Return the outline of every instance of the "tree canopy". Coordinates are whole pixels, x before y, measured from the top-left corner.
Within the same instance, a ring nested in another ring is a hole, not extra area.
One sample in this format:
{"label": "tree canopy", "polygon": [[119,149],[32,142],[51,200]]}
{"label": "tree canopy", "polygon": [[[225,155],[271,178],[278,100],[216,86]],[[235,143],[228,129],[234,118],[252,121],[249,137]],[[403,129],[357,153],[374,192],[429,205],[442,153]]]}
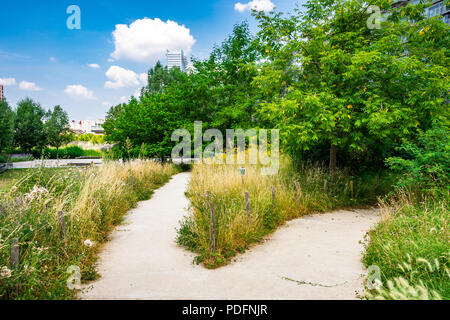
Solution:
{"label": "tree canopy", "polygon": [[[449,128],[448,94],[449,90],[450,27],[438,18],[429,19],[422,15],[424,8],[430,4],[419,4],[393,8],[389,0],[309,0],[303,7],[290,14],[254,12],[259,25],[257,35],[251,35],[247,22],[236,25],[231,35],[204,60],[193,59],[193,72],[184,73],[176,69],[168,70],[159,63],[149,71],[149,84],[140,98],[110,110],[105,128],[109,140],[118,143],[117,150],[124,150],[127,141],[132,144],[135,154],[145,147],[147,156],[168,155],[174,143],[170,141],[171,132],[179,128],[192,129],[194,121],[203,121],[204,129],[215,128],[220,130],[240,128],[280,128],[282,149],[297,159],[328,162],[332,171],[339,165],[356,168],[364,166],[383,166],[386,158],[395,155],[403,141],[417,139],[419,133],[435,127]],[[374,23],[372,6],[377,6],[386,17]]]}

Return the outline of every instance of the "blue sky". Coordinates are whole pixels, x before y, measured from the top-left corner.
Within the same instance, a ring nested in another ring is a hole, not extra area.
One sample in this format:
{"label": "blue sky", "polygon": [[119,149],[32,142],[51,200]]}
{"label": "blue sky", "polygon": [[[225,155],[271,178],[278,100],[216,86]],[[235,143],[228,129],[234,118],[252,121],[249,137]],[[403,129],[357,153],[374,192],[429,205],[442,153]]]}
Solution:
{"label": "blue sky", "polygon": [[[275,5],[277,10],[287,12],[295,7],[296,2],[292,0],[242,0],[215,0],[163,1],[141,0],[120,1],[114,0],[47,0],[43,1],[27,0],[2,0],[0,15],[0,83],[4,84],[6,100],[14,107],[20,99],[28,96],[38,101],[46,109],[58,104],[68,111],[71,120],[79,120],[103,118],[109,107],[129,98],[145,83],[143,74],[159,60],[165,63],[164,48],[171,46],[190,50],[188,56],[207,57],[214,44],[222,42],[231,31],[234,24],[247,20],[255,31],[256,24],[248,9],[252,4],[265,8]],[[66,23],[70,15],[65,12],[70,5],[78,5],[81,11],[81,30],[68,30]]]}

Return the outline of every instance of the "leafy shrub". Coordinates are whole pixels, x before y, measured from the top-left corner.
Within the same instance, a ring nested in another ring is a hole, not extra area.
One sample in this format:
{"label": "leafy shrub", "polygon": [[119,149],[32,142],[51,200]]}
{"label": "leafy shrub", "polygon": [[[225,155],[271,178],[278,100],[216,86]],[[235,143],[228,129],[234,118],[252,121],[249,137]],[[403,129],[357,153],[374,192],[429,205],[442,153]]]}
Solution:
{"label": "leafy shrub", "polygon": [[[77,146],[70,146],[59,149],[59,159],[74,159],[78,157],[87,156],[102,156],[101,151],[95,150],[85,150]],[[57,153],[55,148],[46,148],[40,153],[37,151],[33,151],[33,155],[35,158],[39,158],[43,157],[45,159],[57,159]]]}
{"label": "leafy shrub", "polygon": [[89,142],[93,144],[100,144],[104,143],[105,139],[104,135],[97,135],[90,133],[86,134],[82,134],[77,136],[76,140],[79,141],[85,142]]}
{"label": "leafy shrub", "polygon": [[404,173],[403,177],[397,184],[398,187],[407,187],[416,189],[418,188],[429,193],[447,193],[450,185],[450,130],[446,128],[435,128],[419,134],[417,142],[408,141],[403,144],[399,149],[405,153],[405,157],[391,157],[386,159],[386,163],[393,169]]}

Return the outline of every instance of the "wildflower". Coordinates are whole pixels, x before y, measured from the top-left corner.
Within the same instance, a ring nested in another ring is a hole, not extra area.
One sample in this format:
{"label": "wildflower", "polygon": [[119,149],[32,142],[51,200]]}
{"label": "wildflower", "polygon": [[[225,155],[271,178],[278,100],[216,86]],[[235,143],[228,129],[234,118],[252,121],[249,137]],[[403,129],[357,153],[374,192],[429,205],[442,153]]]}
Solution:
{"label": "wildflower", "polygon": [[94,243],[89,239],[87,239],[84,241],[84,245],[88,247],[92,247]]}
{"label": "wildflower", "polygon": [[1,277],[6,278],[10,278],[11,276],[11,270],[10,270],[5,266],[4,265],[1,269],[0,274]]}
{"label": "wildflower", "polygon": [[15,193],[17,191],[17,187],[15,186],[14,186],[10,189],[10,193]]}

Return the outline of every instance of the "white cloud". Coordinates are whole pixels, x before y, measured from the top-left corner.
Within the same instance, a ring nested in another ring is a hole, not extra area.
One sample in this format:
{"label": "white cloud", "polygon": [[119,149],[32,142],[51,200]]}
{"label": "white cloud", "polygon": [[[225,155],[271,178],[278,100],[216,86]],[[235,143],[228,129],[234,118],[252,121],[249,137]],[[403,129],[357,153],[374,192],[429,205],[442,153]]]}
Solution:
{"label": "white cloud", "polygon": [[105,88],[116,89],[127,87],[139,86],[142,83],[146,84],[147,78],[142,74],[139,75],[132,70],[128,70],[118,66],[111,66],[105,74],[107,78],[112,81],[105,81]]}
{"label": "white cloud", "polygon": [[95,69],[101,68],[100,67],[98,64],[94,63],[92,64],[88,64],[89,67]]}
{"label": "white cloud", "polygon": [[107,101],[105,101],[101,103],[103,104],[101,105],[106,106],[111,106],[111,103]]}
{"label": "white cloud", "polygon": [[235,4],[235,10],[241,12],[253,10],[260,11],[268,12],[272,11],[275,7],[271,0],[254,0],[244,4],[243,4],[239,2]]}
{"label": "white cloud", "polygon": [[141,62],[152,63],[164,57],[167,50],[183,50],[190,53],[192,47],[196,41],[190,33],[190,29],[171,20],[164,22],[158,18],[153,19],[145,18],[134,21],[131,25],[118,24],[112,34],[114,40],[115,50],[110,56],[115,60],[121,59]]}
{"label": "white cloud", "polygon": [[126,96],[122,96],[120,99],[120,102],[123,103],[127,103],[128,102],[128,98]]}
{"label": "white cloud", "polygon": [[33,82],[21,81],[19,84],[19,89],[27,91],[39,91],[43,90],[43,89],[39,87],[34,83]]}
{"label": "white cloud", "polygon": [[0,78],[0,84],[6,86],[13,86],[17,84],[15,79],[13,78]]}
{"label": "white cloud", "polygon": [[53,62],[54,60],[55,62],[56,58],[52,56],[48,59]]}
{"label": "white cloud", "polygon": [[146,86],[148,83],[148,74],[146,73],[141,73],[139,76],[139,78],[143,85]]}
{"label": "white cloud", "polygon": [[81,85],[68,85],[65,90],[64,92],[70,96],[74,98],[80,98],[88,100],[95,100],[97,99],[94,95],[93,91],[89,90],[85,87]]}

